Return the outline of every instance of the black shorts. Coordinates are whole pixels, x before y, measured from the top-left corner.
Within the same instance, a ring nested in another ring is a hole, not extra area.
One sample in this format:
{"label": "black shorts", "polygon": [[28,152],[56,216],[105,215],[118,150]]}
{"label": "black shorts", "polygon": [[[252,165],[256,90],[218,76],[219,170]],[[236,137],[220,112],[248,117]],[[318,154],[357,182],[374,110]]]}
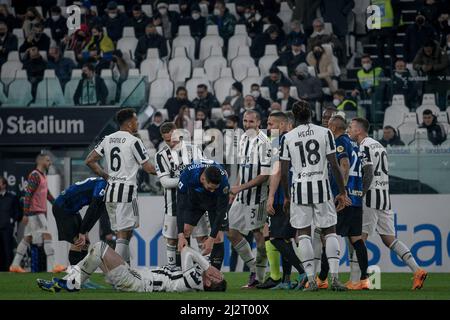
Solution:
{"label": "black shorts", "polygon": [[274,205],[275,212],[274,216],[268,215],[269,233],[270,238],[277,238],[288,239],[296,237],[296,229],[292,227],[290,223],[290,219],[289,215],[285,214],[283,210],[283,205]]}
{"label": "black shorts", "polygon": [[362,235],[362,218],[363,212],[361,207],[348,206],[350,207],[345,207],[342,211],[337,213],[337,221],[336,230],[338,235],[345,237],[354,236],[358,236]]}
{"label": "black shorts", "polygon": [[53,215],[54,215],[58,231],[58,241],[65,241],[73,243],[75,238],[79,235],[82,219],[81,215],[78,213],[68,213],[64,211],[64,209],[56,205],[52,206]]}

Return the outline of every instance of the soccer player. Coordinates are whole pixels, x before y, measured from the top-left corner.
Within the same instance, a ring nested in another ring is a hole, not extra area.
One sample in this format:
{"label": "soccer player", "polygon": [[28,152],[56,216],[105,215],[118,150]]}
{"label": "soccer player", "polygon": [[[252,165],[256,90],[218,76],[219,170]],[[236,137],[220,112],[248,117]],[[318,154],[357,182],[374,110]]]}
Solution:
{"label": "soccer player", "polygon": [[36,167],[28,176],[24,199],[24,216],[22,222],[25,224],[24,237],[18,245],[15,256],[9,271],[21,273],[26,271],[19,266],[30,245],[33,237],[42,236],[44,243],[44,250],[47,257],[48,268],[56,273],[62,271],[66,268],[61,265],[57,265],[53,266],[54,262],[54,249],[52,243],[52,238],[47,226],[47,201],[54,204],[54,198],[48,189],[47,174],[52,163],[49,155],[42,153],[36,157]]}
{"label": "soccer player", "polygon": [[[139,216],[137,200],[137,180],[136,176],[140,165],[148,174],[157,174],[154,166],[150,163],[148,154],[141,140],[135,136],[138,132],[139,125],[135,110],[131,108],[126,108],[117,112],[116,119],[120,127],[118,131],[105,137],[86,158],[85,162],[91,169],[94,173],[108,181],[108,185],[106,189],[105,196],[106,207],[111,221],[111,229],[117,233],[117,238],[115,250],[122,256],[125,261],[129,262],[130,258],[129,241],[131,239],[133,230],[139,226]],[[106,171],[98,164],[99,160],[105,156]]]}
{"label": "soccer player", "polygon": [[385,148],[377,141],[368,136],[370,124],[365,118],[354,118],[349,128],[349,137],[358,143],[361,157],[363,171],[366,172],[365,167],[368,167],[372,173],[373,178],[370,182],[367,194],[365,194],[363,212],[363,239],[365,240],[376,230],[384,244],[401,258],[414,274],[413,286],[412,290],[421,289],[427,276],[427,272],[418,266],[408,247],[402,242],[395,237],[395,232],[394,215],[391,209],[391,204],[389,190],[388,160]]}
{"label": "soccer player", "polygon": [[[164,189],[164,198],[165,204],[164,209],[165,213],[164,218],[163,236],[165,237],[167,242],[166,246],[167,260],[169,265],[176,265],[178,232],[177,229],[177,204],[176,200],[177,194],[177,188],[181,171],[186,167],[192,163],[194,159],[202,159],[201,151],[193,146],[186,143],[180,139],[180,135],[176,130],[175,124],[171,122],[167,122],[161,125],[160,130],[161,135],[165,144],[160,151],[156,152],[155,159],[157,174]],[[198,243],[203,242],[204,238],[209,234],[207,216],[206,214],[200,220],[198,225],[194,229],[192,235],[197,238]]]}
{"label": "soccer player", "polygon": [[[71,265],[75,265],[86,256],[89,245],[88,233],[103,214],[107,214],[105,204],[103,200],[107,183],[103,178],[91,177],[72,185],[62,192],[56,199],[52,209],[55,219],[58,231],[58,240],[71,243],[71,247],[69,251],[69,261]],[[88,206],[84,218],[82,218],[79,212],[84,206]]]}
{"label": "soccer player", "polygon": [[74,292],[79,290],[81,285],[86,282],[95,270],[100,267],[107,279],[117,290],[129,292],[178,292],[201,291],[226,291],[226,282],[219,270],[210,265],[206,259],[198,252],[188,247],[184,247],[181,253],[181,260],[182,268],[177,270],[170,267],[165,267],[154,269],[131,269],[129,265],[113,250],[104,242],[98,242],[92,248],[87,256],[75,266],[71,268],[69,273],[63,279],[55,278],[50,281],[41,279],[37,279],[38,287],[45,291],[59,292],[63,289],[70,292]]}
{"label": "soccer player", "polygon": [[229,184],[227,174],[223,167],[211,160],[202,159],[188,166],[181,174],[178,185],[177,200],[178,249],[180,252],[188,244],[188,240],[201,219],[207,214],[208,215],[211,228],[208,238],[202,244],[202,254],[206,255],[210,254],[211,265],[220,270],[224,256],[223,231],[228,231],[228,219],[226,213],[228,205],[229,193]]}
{"label": "soccer player", "polygon": [[[251,272],[248,283],[244,288],[253,288],[264,281],[265,272],[267,261],[264,236],[262,230],[267,219],[266,202],[268,191],[268,181],[271,170],[271,143],[268,137],[259,129],[261,122],[260,116],[258,112],[251,110],[244,112],[243,123],[245,132],[242,136],[239,145],[239,185],[231,187],[231,195],[234,200],[229,211],[229,237],[232,244],[236,251],[249,268]],[[243,236],[252,231],[257,245],[256,263],[250,245]]]}
{"label": "soccer player", "polygon": [[[362,238],[362,197],[367,193],[372,177],[372,173],[368,165],[364,169],[364,182],[361,170],[361,162],[359,156],[359,148],[356,142],[350,139],[346,132],[347,126],[344,118],[337,115],[331,118],[328,126],[335,138],[337,159],[343,174],[348,194],[352,202],[350,206],[346,207],[338,214],[337,225],[337,234],[344,237],[348,237],[349,243],[349,255],[351,263],[351,269],[355,268],[353,255],[356,254],[357,260],[361,273],[360,277],[351,279],[346,285],[348,289],[355,290],[366,290],[370,288],[370,284],[367,273],[368,263],[367,249],[365,243]],[[335,197],[338,193],[338,189],[333,176],[330,179],[332,191]],[[320,273],[319,277],[320,281],[327,281],[327,274]]]}
{"label": "soccer player", "polygon": [[[290,221],[292,226],[298,230],[298,254],[307,275],[309,286],[303,290],[310,291],[317,291],[318,287],[315,278],[314,255],[311,239],[311,223],[322,229],[322,232],[325,236],[327,257],[330,266],[331,280],[331,289],[337,291],[343,291],[347,288],[339,282],[338,277],[340,247],[336,233],[337,216],[336,212],[351,204],[346,191],[342,174],[337,163],[335,143],[332,133],[328,129],[311,124],[311,111],[308,103],[301,100],[293,105],[293,112],[298,124],[296,128],[285,135],[281,155],[281,182],[285,196],[285,211],[290,210]],[[338,184],[339,193],[336,197],[337,207],[335,205],[328,178],[328,161]],[[292,162],[293,176],[291,188],[289,191],[289,170]]]}
{"label": "soccer player", "polygon": [[[295,252],[292,242],[296,234],[296,230],[290,225],[289,216],[283,212],[284,198],[283,189],[279,186],[281,177],[278,158],[279,154],[275,153],[272,155],[274,163],[274,173],[270,176],[269,190],[269,194],[267,202],[267,208],[269,224],[269,232],[270,240],[266,242],[266,249],[270,266],[271,276],[261,285],[257,286],[257,288],[265,289],[269,288],[280,289],[291,289],[295,288],[299,290],[303,288],[306,281],[306,276],[300,261]],[[267,123],[267,127],[271,134],[271,139],[278,139],[278,146],[283,145],[284,135],[294,128],[295,123],[295,119],[282,112],[274,112],[269,117]],[[271,257],[273,251],[281,253],[283,270],[283,276],[282,281],[276,281],[278,278],[272,274],[279,273],[279,254]],[[290,277],[292,266],[296,268],[299,273],[299,280],[297,285],[291,285]],[[274,134],[278,131],[277,135]]]}

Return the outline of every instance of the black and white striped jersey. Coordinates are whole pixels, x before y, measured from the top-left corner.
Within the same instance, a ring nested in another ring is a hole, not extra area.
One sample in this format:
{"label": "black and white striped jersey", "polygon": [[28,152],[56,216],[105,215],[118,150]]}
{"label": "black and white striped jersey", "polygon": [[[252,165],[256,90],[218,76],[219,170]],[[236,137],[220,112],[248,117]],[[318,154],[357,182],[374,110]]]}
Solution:
{"label": "black and white striped jersey", "polygon": [[[173,150],[165,143],[161,150],[156,153],[155,157],[156,169],[158,177],[160,178],[167,176],[171,178],[179,178],[181,171],[195,160],[199,160],[203,158],[200,148],[184,142],[180,142]],[[165,214],[176,216],[176,197],[177,185],[173,188],[164,188]]]}
{"label": "black and white striped jersey", "polygon": [[368,165],[372,165],[373,175],[373,179],[365,198],[365,204],[367,207],[381,210],[391,210],[391,203],[389,191],[389,185],[388,162],[386,149],[377,141],[367,136],[360,144],[360,154],[362,167]]}
{"label": "black and white striped jersey", "polygon": [[141,140],[128,132],[124,131],[118,131],[110,135],[105,136],[101,142],[95,147],[95,151],[105,159],[105,169],[109,176],[108,185],[105,194],[105,202],[131,202],[133,198],[137,198],[137,173],[140,166],[149,160],[149,156]]}
{"label": "black and white striped jersey", "polygon": [[291,198],[294,203],[304,205],[323,203],[333,198],[328,177],[328,164],[327,155],[335,153],[335,143],[334,138],[330,130],[313,124],[304,124],[297,127],[285,135],[282,142],[280,159],[291,162],[293,172],[291,188]]}
{"label": "black and white striped jersey", "polygon": [[163,267],[151,270],[150,269],[130,270],[133,276],[144,282],[145,292],[179,292],[200,291],[204,290],[202,277],[203,271],[197,262],[193,265],[189,270],[184,271],[180,268],[168,267]]}
{"label": "black and white striped jersey", "polygon": [[[252,137],[245,133],[242,136],[239,143],[238,155],[239,167],[239,179],[241,185],[248,182],[260,175],[270,175],[271,171],[271,143],[269,138],[260,129],[256,136]],[[262,184],[240,192],[236,197],[236,201],[248,205],[258,204],[267,199],[268,193],[268,180]]]}

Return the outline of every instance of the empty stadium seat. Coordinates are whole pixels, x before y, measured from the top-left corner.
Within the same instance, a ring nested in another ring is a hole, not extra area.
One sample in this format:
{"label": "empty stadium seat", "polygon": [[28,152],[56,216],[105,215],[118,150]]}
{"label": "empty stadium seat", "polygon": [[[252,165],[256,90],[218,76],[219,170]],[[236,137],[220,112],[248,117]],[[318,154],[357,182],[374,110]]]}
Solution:
{"label": "empty stadium seat", "polygon": [[415,131],[414,136],[414,140],[410,145],[416,148],[426,148],[433,147],[433,145],[428,138],[428,133],[426,129],[422,128],[417,128]]}
{"label": "empty stadium seat", "polygon": [[18,48],[20,48],[20,47],[24,42],[25,41],[23,29],[19,28],[14,28],[12,32],[18,39]]}
{"label": "empty stadium seat", "polygon": [[249,47],[245,46],[241,46],[243,47],[239,47],[237,57],[233,59],[231,63],[231,67],[233,71],[234,77],[237,81],[241,81],[244,80],[247,75],[248,71],[249,68],[256,67],[254,60],[250,55],[250,51]]}
{"label": "empty stadium seat", "polygon": [[203,61],[210,55],[211,49],[213,47],[223,47],[224,43],[223,39],[219,36],[218,28],[217,25],[210,25],[208,26],[207,27],[207,32],[206,36],[201,39],[200,44],[200,49],[199,58],[202,62]]}
{"label": "empty stadium seat", "polygon": [[290,31],[290,23],[292,16],[292,10],[287,3],[288,2],[281,2],[280,9],[280,11],[277,16],[283,21],[283,29],[285,33],[289,33]]}
{"label": "empty stadium seat", "polygon": [[222,68],[220,74],[220,78],[214,82],[214,89],[215,95],[219,102],[222,103],[229,94],[232,84],[236,81],[232,76],[232,72],[231,68]]}
{"label": "empty stadium seat", "polygon": [[19,55],[18,51],[12,51],[8,53],[8,57],[7,60],[10,61],[20,61],[19,56]]}
{"label": "empty stadium seat", "polygon": [[102,69],[101,72],[101,78],[103,79],[108,90],[107,103],[108,104],[115,104],[117,86],[115,81],[113,80],[112,71],[111,69]]}
{"label": "empty stadium seat", "polygon": [[226,7],[229,11],[231,15],[232,14],[238,21],[239,17],[236,10],[236,4],[234,3],[226,3]]}
{"label": "empty stadium seat", "polygon": [[146,83],[142,77],[136,77],[138,78],[133,77],[128,79],[122,83],[121,88],[120,101],[120,105],[138,106],[142,106],[146,101]]}
{"label": "empty stadium seat", "polygon": [[27,79],[27,75],[25,70],[18,70],[15,75],[15,79],[11,82],[8,88],[8,94],[7,99],[4,106],[28,106],[32,99],[31,90],[31,83]]}
{"label": "empty stadium seat", "polygon": [[176,4],[172,3],[174,4],[169,4],[168,10],[170,11],[174,11],[180,13],[180,10],[179,5],[177,2]]}
{"label": "empty stadium seat", "polygon": [[173,48],[182,47],[186,48],[187,56],[192,60],[194,60],[195,56],[195,40],[190,34],[190,30],[188,34],[187,35],[187,30],[189,30],[188,26],[180,26],[179,29],[179,33],[177,37],[173,40],[172,45]]}
{"label": "empty stadium seat", "polygon": [[134,53],[138,43],[138,39],[129,37],[125,38],[122,38],[118,40],[117,45],[117,49],[122,51],[120,52],[124,53],[127,52],[131,58],[134,58]]}
{"label": "empty stadium seat", "polygon": [[227,60],[223,57],[222,48],[218,47],[212,47],[211,50],[210,56],[205,60],[204,64],[204,68],[207,75],[209,81],[212,82],[216,81],[220,76],[220,72],[222,68],[226,68],[227,66]]}
{"label": "empty stadium seat", "polygon": [[261,97],[262,97],[270,101],[271,101],[270,95],[270,91],[268,87],[264,87],[262,86],[260,87]]}
{"label": "empty stadium seat", "polygon": [[197,86],[200,84],[205,84],[210,92],[213,91],[210,83],[203,68],[194,68],[192,78],[187,81],[186,84],[186,88],[188,92],[188,96],[189,100],[193,100],[197,95]]}
{"label": "empty stadium seat", "polygon": [[80,79],[76,77],[76,79],[72,77],[72,79],[65,84],[64,89],[64,105],[67,106],[73,106],[75,105],[74,98],[75,92],[79,84]]}
{"label": "empty stadium seat", "polygon": [[416,130],[418,127],[417,120],[417,116],[415,112],[410,112],[406,114],[405,114],[403,123],[398,127],[398,130],[400,134],[400,136],[403,142],[407,145],[411,143],[414,139],[415,134]]}
{"label": "empty stadium seat", "polygon": [[122,40],[124,38],[136,38],[135,33],[135,31],[133,27],[124,27],[122,36]]}
{"label": "empty stadium seat", "polygon": [[150,4],[142,4],[141,6],[142,10],[147,16],[151,17],[153,16],[152,5]]}
{"label": "empty stadium seat", "polygon": [[56,77],[54,70],[45,70],[44,75],[44,79],[38,84],[37,88],[35,102],[29,106],[36,107],[49,106],[47,107],[65,105],[63,90],[59,81]]}
{"label": "empty stadium seat", "polygon": [[407,108],[405,104],[405,100],[403,95],[394,95],[392,101],[392,105],[385,110],[384,117],[383,127],[389,125],[397,129],[404,121],[405,115],[411,111]]}
{"label": "empty stadium seat", "polygon": [[189,78],[191,74],[192,64],[191,60],[186,56],[186,48],[182,47],[174,47],[174,57],[169,62],[168,67],[169,73],[171,78],[176,84],[185,82],[187,78]]}
{"label": "empty stadium seat", "polygon": [[6,94],[5,96],[4,86],[2,82],[0,82],[0,102],[2,105],[6,103],[7,99]]}
{"label": "empty stadium seat", "polygon": [[259,70],[257,67],[253,67],[248,69],[247,76],[242,82],[243,88],[243,94],[244,96],[250,93],[252,84],[256,83],[260,85],[262,80],[260,75]]}
{"label": "empty stadium seat", "polygon": [[251,38],[247,35],[247,31],[241,30],[237,30],[239,26],[240,27],[245,29],[245,25],[237,25],[235,30],[235,34],[229,39],[228,43],[228,47],[227,60],[230,62],[237,56],[238,52],[238,48],[242,46],[246,46],[250,47],[251,45]]}
{"label": "empty stadium seat", "polygon": [[450,128],[450,127],[448,115],[446,111],[440,111],[437,115],[437,119],[438,123],[442,125],[445,129],[446,133]]}
{"label": "empty stadium seat", "polygon": [[298,100],[299,100],[298,92],[297,87],[293,86],[291,86],[290,89],[290,96]]}
{"label": "empty stadium seat", "polygon": [[22,64],[20,61],[16,61],[12,60],[13,61],[8,61],[3,64],[1,68],[1,71],[0,76],[1,80],[5,86],[5,87],[9,85],[14,79],[17,71],[22,69]]}
{"label": "empty stadium seat", "polygon": [[158,49],[148,49],[147,56],[147,58],[143,61],[142,62],[140,66],[140,71],[141,75],[146,76],[147,76],[148,80],[147,80],[149,83],[155,80],[158,70],[165,67],[163,61],[159,58],[159,54]]}
{"label": "empty stadium seat", "polygon": [[70,59],[75,63],[77,63],[76,56],[75,57],[75,52],[72,50],[65,50],[64,53],[64,57]]}
{"label": "empty stadium seat", "polygon": [[265,53],[263,57],[260,58],[258,65],[259,66],[260,72],[263,77],[268,75],[270,69],[273,64],[278,58],[278,53],[276,45],[266,45],[265,49]]}
{"label": "empty stadium seat", "polygon": [[421,106],[416,109],[417,114],[419,123],[422,123],[423,119],[423,111],[428,110],[426,109],[431,110],[434,115],[437,115],[440,111],[439,107],[436,104],[435,95],[433,94],[424,94],[423,97]]}
{"label": "empty stadium seat", "polygon": [[174,84],[170,79],[168,71],[164,69],[159,70],[157,75],[157,79],[151,83],[150,88],[149,99],[149,103],[153,106],[158,109],[163,107],[167,100],[173,96],[174,92]]}

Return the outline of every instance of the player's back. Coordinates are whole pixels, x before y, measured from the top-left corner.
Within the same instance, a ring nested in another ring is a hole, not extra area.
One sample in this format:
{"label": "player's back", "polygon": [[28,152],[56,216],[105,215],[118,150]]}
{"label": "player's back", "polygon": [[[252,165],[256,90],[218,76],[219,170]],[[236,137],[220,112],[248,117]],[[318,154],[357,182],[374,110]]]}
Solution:
{"label": "player's back", "polygon": [[178,191],[184,193],[189,189],[193,189],[197,192],[205,192],[203,186],[200,181],[200,177],[203,171],[207,168],[212,166],[216,167],[220,170],[222,177],[221,183],[218,189],[213,193],[219,193],[223,188],[228,186],[228,178],[227,173],[221,165],[212,160],[204,159],[198,161],[194,161],[191,165],[187,166],[181,173],[178,187]]}
{"label": "player's back", "polygon": [[104,190],[106,186],[106,181],[101,178],[92,177],[86,179],[82,181],[77,182],[72,185],[65,190],[56,198],[55,203],[59,206],[63,208],[65,212],[71,213],[75,213],[85,206],[90,204],[93,197],[102,197],[104,194]]}

